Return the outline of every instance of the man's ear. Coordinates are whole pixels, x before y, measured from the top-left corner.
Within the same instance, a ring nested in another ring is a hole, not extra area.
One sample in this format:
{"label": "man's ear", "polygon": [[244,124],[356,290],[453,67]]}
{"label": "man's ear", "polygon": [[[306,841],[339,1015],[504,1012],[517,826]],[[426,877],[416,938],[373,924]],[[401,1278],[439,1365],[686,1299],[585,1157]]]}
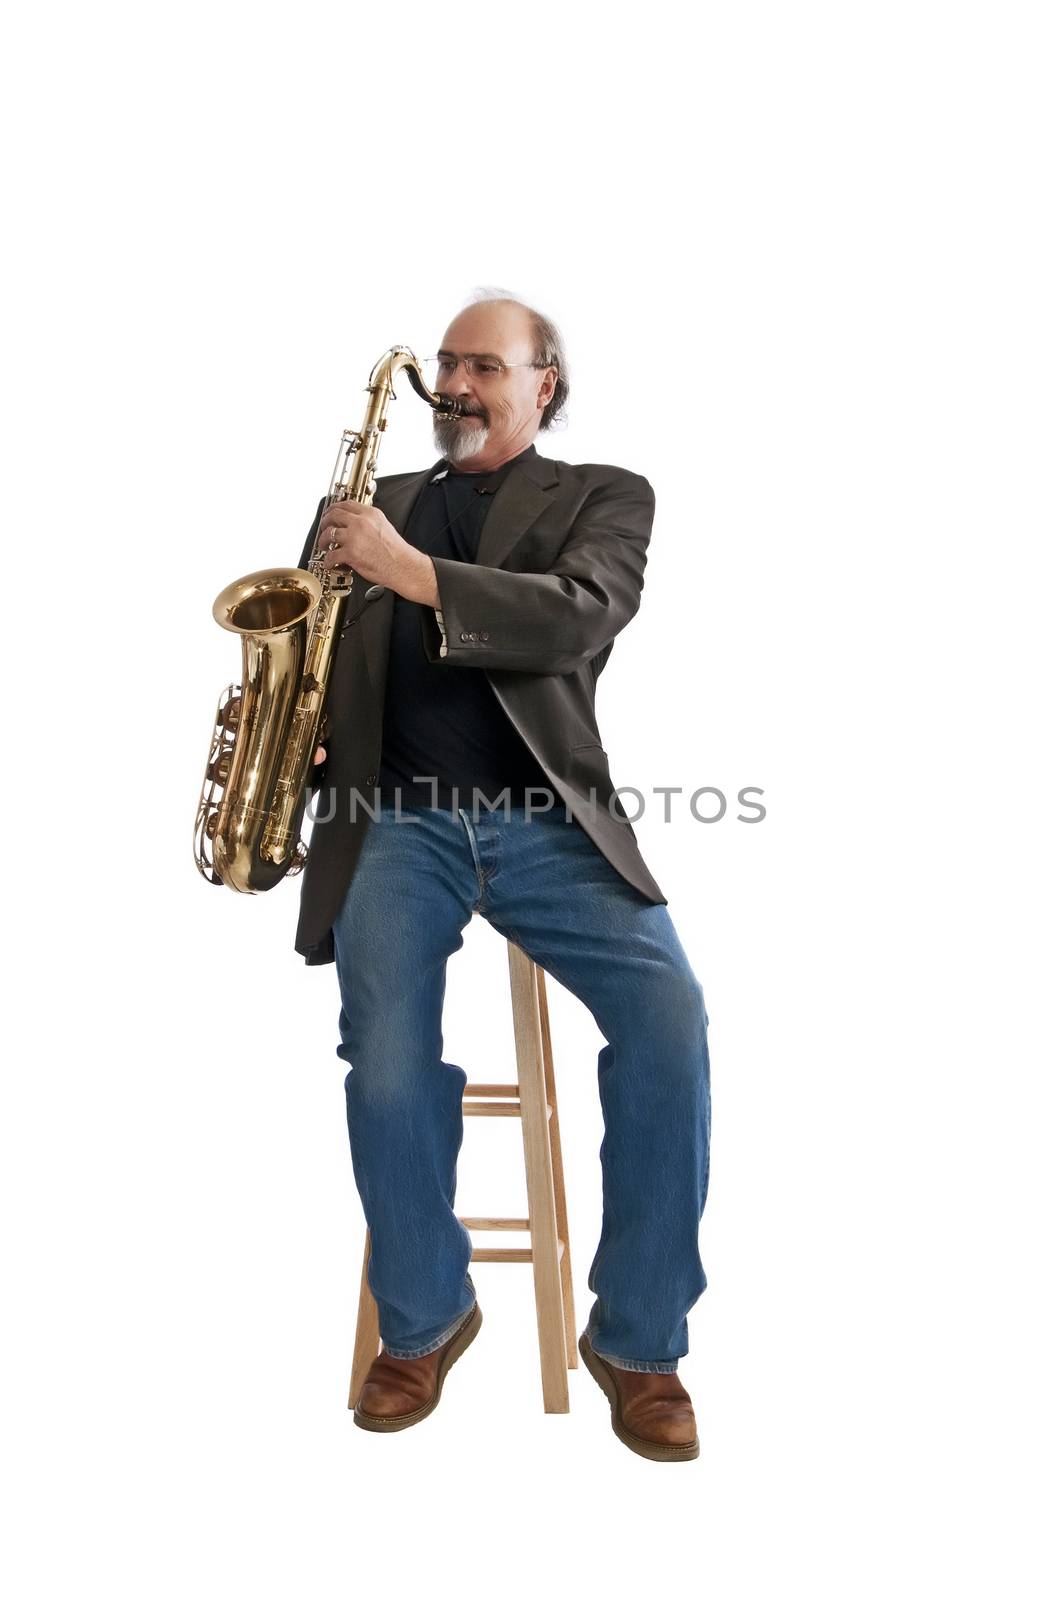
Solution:
{"label": "man's ear", "polygon": [[543,373],[537,397],[540,409],[544,409],[549,403],[553,396],[556,385],[557,373],[555,368],[547,368]]}

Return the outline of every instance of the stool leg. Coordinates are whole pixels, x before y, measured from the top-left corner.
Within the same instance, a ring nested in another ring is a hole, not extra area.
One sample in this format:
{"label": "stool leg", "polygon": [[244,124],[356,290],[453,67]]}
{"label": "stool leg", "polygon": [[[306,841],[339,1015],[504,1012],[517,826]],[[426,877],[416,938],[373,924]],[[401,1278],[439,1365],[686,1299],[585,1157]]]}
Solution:
{"label": "stool leg", "polygon": [[367,1271],[371,1245],[369,1231],[367,1227],[364,1248],[360,1291],[348,1407],[353,1410],[356,1404],[371,1364],[380,1351],[379,1323],[377,1306],[369,1286]]}
{"label": "stool leg", "polygon": [[539,998],[534,963],[517,945],[508,941],[510,977],[522,1130],[527,1182],[533,1276],[539,1339],[544,1410],[548,1413],[563,1413],[569,1410],[567,1374],[567,1346],[550,1137]]}
{"label": "stool leg", "polygon": [[558,1237],[564,1247],[560,1257],[560,1266],[567,1344],[568,1368],[578,1368],[578,1356],[570,1241],[560,1133],[546,987],[545,973],[541,967],[535,966],[536,984],[543,1053],[546,1097],[551,1110],[548,1127]]}

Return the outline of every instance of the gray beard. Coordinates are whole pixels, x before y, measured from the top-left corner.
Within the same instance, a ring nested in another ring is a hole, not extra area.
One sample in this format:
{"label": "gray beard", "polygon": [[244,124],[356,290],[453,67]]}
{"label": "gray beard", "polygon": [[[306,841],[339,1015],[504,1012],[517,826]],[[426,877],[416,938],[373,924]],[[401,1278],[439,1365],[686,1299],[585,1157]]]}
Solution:
{"label": "gray beard", "polygon": [[478,426],[470,428],[463,423],[450,422],[436,415],[433,419],[433,438],[436,447],[450,464],[455,465],[481,452],[488,442],[488,427],[480,420]]}

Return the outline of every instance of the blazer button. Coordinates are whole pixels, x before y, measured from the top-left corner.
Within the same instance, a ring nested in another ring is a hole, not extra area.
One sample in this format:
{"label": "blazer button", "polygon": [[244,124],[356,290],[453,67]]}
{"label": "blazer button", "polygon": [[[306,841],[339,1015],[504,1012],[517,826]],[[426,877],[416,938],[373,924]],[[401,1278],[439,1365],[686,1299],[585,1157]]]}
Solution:
{"label": "blazer button", "polygon": [[376,784],[378,776],[377,772],[372,772],[367,776],[366,783],[371,786]]}
{"label": "blazer button", "polygon": [[486,631],[481,631],[479,634],[479,638],[481,642],[486,642],[489,638],[489,633]]}
{"label": "blazer button", "polygon": [[460,637],[462,642],[469,642],[476,636],[467,631],[462,631]]}
{"label": "blazer button", "polygon": [[365,592],[364,599],[367,603],[377,600],[386,592],[384,586],[375,584],[369,587]]}

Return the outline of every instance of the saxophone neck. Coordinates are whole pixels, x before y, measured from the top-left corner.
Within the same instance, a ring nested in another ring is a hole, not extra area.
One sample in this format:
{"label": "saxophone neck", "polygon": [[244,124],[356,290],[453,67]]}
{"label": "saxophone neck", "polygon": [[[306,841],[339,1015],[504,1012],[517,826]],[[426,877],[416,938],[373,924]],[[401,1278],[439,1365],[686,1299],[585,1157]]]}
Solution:
{"label": "saxophone neck", "polygon": [[387,413],[391,400],[396,399],[395,378],[404,371],[415,392],[434,409],[446,412],[458,410],[457,402],[432,390],[426,379],[421,363],[412,350],[404,346],[394,346],[379,359],[372,370],[368,385],[369,399],[361,429],[344,431],[326,505],[345,500],[371,504],[376,489],[375,472],[380,442],[387,425]]}
{"label": "saxophone neck", "polygon": [[433,390],[428,382],[421,362],[410,348],[403,346],[394,346],[380,359],[374,368],[370,379],[369,388],[371,392],[378,387],[385,389],[388,400],[395,398],[395,378],[399,372],[404,372],[416,394],[434,409],[449,413],[459,409],[456,401]]}

